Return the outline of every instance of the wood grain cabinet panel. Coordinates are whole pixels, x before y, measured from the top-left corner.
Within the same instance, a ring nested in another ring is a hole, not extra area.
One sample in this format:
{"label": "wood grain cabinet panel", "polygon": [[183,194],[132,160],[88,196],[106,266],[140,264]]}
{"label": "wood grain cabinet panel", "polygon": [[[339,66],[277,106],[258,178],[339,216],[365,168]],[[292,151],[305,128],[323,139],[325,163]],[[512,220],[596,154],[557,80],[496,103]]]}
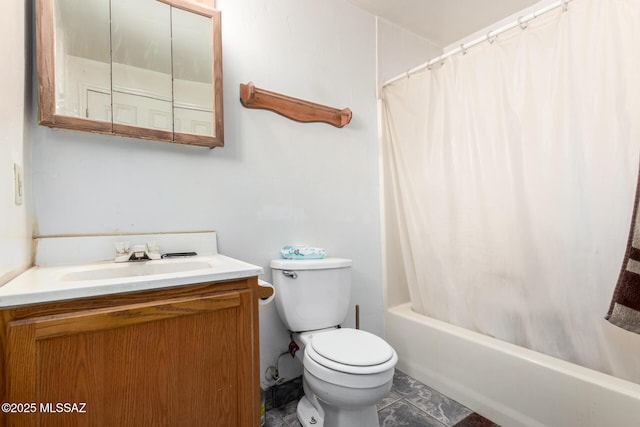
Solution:
{"label": "wood grain cabinet panel", "polygon": [[16,426],[147,426],[160,427],[187,426],[254,427],[259,425],[258,341],[256,279],[226,282],[220,290],[215,283],[124,295],[46,304],[3,311],[1,337],[3,364],[2,401],[36,405],[33,413],[5,413],[1,425]]}

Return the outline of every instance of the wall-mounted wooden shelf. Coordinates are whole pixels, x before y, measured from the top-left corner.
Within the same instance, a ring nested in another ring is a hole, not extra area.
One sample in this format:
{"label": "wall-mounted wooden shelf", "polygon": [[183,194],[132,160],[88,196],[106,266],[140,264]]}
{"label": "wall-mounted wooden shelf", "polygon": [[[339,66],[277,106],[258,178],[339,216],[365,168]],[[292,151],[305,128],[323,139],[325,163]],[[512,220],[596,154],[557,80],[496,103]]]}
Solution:
{"label": "wall-mounted wooden shelf", "polygon": [[290,119],[301,122],[323,122],[341,128],[350,122],[352,115],[351,109],[347,108],[341,110],[295,98],[258,88],[250,82],[246,84],[240,84],[240,101],[245,108],[264,109],[272,111]]}

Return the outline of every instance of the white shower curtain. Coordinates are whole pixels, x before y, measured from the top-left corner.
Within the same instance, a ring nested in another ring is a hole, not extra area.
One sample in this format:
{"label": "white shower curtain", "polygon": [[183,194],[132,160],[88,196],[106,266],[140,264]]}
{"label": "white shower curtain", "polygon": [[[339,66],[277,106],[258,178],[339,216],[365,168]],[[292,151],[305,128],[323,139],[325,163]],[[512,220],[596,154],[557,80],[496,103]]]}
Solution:
{"label": "white shower curtain", "polygon": [[640,383],[640,336],[616,330],[604,320],[622,262],[631,218],[640,147],[640,0],[575,0],[564,14],[560,8],[532,21],[526,29],[517,28],[445,61],[443,66],[417,73],[383,88],[383,157],[390,174],[384,178],[393,195],[384,203],[398,215],[397,233],[402,244],[402,257],[414,311],[554,356]]}

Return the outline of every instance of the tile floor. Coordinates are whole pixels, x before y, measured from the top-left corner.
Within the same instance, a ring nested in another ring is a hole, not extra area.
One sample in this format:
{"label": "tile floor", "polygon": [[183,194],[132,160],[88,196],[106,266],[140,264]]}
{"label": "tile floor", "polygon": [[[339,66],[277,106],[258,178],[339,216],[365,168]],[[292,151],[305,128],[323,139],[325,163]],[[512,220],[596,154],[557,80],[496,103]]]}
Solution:
{"label": "tile floor", "polygon": [[[400,371],[396,370],[390,395],[378,403],[378,413],[381,427],[499,427],[494,423],[433,389],[421,383]],[[301,427],[296,415],[296,401],[292,401],[280,407],[272,409],[266,412],[266,427]]]}

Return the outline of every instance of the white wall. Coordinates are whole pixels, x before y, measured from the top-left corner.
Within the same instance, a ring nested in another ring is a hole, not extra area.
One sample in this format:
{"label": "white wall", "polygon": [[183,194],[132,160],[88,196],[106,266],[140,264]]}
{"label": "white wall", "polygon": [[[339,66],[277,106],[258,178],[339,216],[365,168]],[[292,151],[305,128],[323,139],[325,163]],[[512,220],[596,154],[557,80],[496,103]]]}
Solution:
{"label": "white wall", "polygon": [[388,80],[428,61],[442,54],[442,47],[431,41],[408,31],[382,18],[377,18],[377,42],[378,64],[378,85],[381,86],[383,82]]}
{"label": "white wall", "polygon": [[14,163],[21,166],[27,185],[29,182],[29,166],[28,158],[25,154],[25,134],[25,110],[29,107],[29,103],[24,101],[30,98],[25,91],[25,80],[30,81],[30,73],[25,72],[30,56],[30,48],[25,47],[29,40],[25,37],[27,25],[26,2],[10,1],[3,6],[3,12],[0,16],[0,26],[2,33],[0,40],[0,55],[2,62],[0,69],[0,153],[0,286],[24,270],[31,262],[31,234],[28,207],[28,188],[23,205],[17,206],[14,201]]}
{"label": "white wall", "polygon": [[[34,205],[38,235],[217,230],[220,253],[263,266],[270,281],[269,261],[279,256],[279,248],[286,244],[306,244],[325,247],[329,255],[353,258],[353,302],[361,305],[361,327],[378,334],[383,333],[377,131],[375,18],[343,0],[314,1],[310,0],[217,0],[217,7],[222,11],[225,135],[225,148],[210,150],[164,143],[50,129],[33,125],[33,169]],[[300,124],[268,111],[244,109],[239,102],[239,84],[250,81],[262,88],[338,108],[349,107],[353,112],[352,122],[341,130],[326,124]],[[261,310],[261,374],[287,346],[289,338],[272,305]],[[281,358],[281,372],[286,378],[301,374],[301,367],[287,358]],[[354,324],[352,308],[346,324]]]}

